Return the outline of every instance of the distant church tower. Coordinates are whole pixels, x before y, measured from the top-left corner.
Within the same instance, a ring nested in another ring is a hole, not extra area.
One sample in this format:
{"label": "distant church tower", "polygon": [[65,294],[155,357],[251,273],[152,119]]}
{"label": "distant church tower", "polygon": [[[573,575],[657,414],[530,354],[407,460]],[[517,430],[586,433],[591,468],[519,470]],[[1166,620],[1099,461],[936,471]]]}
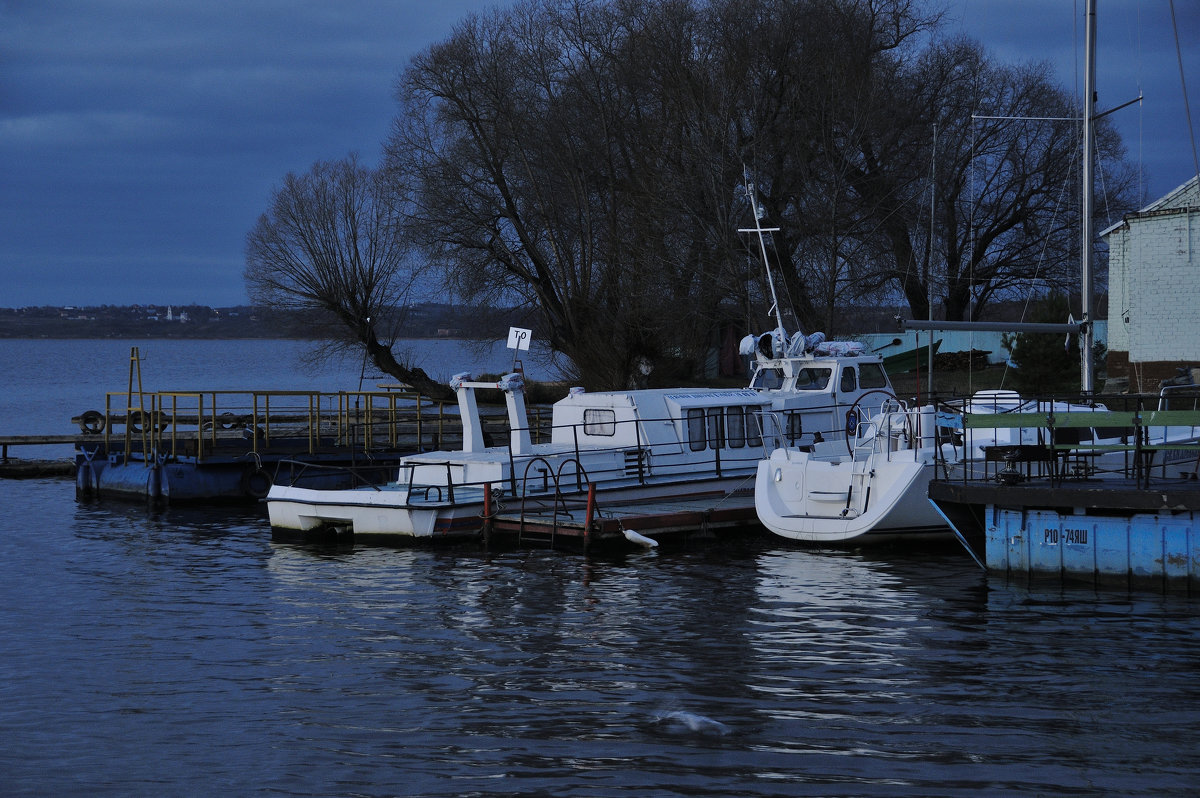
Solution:
{"label": "distant church tower", "polygon": [[166,318],[168,322],[173,321],[173,312],[171,307],[169,305]]}

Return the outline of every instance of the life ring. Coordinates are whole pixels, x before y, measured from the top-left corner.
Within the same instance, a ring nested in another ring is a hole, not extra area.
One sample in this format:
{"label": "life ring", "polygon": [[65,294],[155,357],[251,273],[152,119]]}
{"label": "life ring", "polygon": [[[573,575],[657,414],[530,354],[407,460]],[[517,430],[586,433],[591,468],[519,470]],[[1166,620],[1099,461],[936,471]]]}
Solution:
{"label": "life ring", "polygon": [[244,494],[256,499],[262,499],[266,497],[273,484],[271,477],[262,467],[249,466],[243,472],[240,479],[240,488]]}
{"label": "life ring", "polygon": [[106,423],[105,416],[98,411],[94,410],[87,410],[80,417],[79,425],[82,432],[86,434],[100,434],[105,429]]}

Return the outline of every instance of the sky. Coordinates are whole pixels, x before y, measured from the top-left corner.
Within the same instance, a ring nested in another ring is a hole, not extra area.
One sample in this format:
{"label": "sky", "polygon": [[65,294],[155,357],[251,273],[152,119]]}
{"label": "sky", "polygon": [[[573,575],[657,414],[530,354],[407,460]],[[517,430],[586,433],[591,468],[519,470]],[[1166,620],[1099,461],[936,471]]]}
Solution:
{"label": "sky", "polygon": [[[392,86],[411,56],[446,37],[461,18],[497,4],[472,0],[0,0],[0,308],[50,305],[203,304],[223,307],[247,303],[243,278],[245,238],[285,175],[353,152],[375,164],[395,110]],[[1098,91],[1102,110],[1144,94],[1144,103],[1113,114],[1132,157],[1146,172],[1145,196],[1154,200],[1192,177],[1194,169],[1168,0],[1100,0]],[[947,32],[977,37],[1001,62],[1048,61],[1069,90],[1081,84],[1082,0],[944,0]],[[1194,125],[1200,129],[1200,1],[1175,0]]]}

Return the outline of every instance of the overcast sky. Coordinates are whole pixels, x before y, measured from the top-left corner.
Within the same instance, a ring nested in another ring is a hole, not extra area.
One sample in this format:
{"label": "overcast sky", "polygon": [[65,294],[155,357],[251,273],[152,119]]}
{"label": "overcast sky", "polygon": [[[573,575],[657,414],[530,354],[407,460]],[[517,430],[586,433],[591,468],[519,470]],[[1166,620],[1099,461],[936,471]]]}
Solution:
{"label": "overcast sky", "polygon": [[[139,303],[235,305],[247,302],[242,277],[244,239],[281,179],[288,171],[305,171],[315,160],[340,158],[352,150],[375,163],[394,111],[391,87],[410,56],[448,35],[454,23],[466,14],[495,4],[473,0],[0,0],[0,307]],[[1108,109],[1144,92],[1146,103],[1114,115],[1132,157],[1147,169],[1147,193],[1152,199],[1185,182],[1194,172],[1167,0],[1100,0],[1100,106]],[[1077,85],[1076,59],[1082,48],[1082,29],[1074,17],[1083,0],[946,0],[949,30],[974,35],[1002,60],[1049,60],[1068,89]],[[1200,122],[1200,2],[1175,0],[1194,121]]]}

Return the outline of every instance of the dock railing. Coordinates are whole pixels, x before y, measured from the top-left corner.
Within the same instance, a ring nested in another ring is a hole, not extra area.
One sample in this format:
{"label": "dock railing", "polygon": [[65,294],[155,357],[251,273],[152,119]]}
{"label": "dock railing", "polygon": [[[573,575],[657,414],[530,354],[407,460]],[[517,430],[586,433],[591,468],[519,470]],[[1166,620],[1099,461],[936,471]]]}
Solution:
{"label": "dock railing", "polygon": [[102,418],[84,414],[107,452],[119,451],[126,462],[131,456],[179,458],[193,458],[200,463],[220,450],[234,446],[258,454],[284,446],[297,453],[315,454],[330,448],[353,448],[363,452],[410,447],[419,451],[425,444],[438,445],[446,438],[462,432],[453,404],[432,400],[412,392],[392,391],[224,391],[143,391],[132,402],[126,392],[107,392]]}
{"label": "dock railing", "polygon": [[[1179,469],[1178,477],[1195,476],[1200,468],[1200,410],[1110,409],[1099,406],[1093,411],[1045,406],[1034,412],[977,413],[957,411],[967,466],[954,470],[948,462],[943,467],[959,474],[963,481],[981,478],[1014,484],[1036,477],[1048,478],[1054,485],[1066,480],[1115,475],[1134,480],[1139,487],[1145,487],[1156,470],[1162,479],[1174,478],[1169,469]],[[1005,462],[1005,468],[992,474],[991,464]],[[983,458],[972,457],[975,448],[982,450]],[[982,474],[970,465],[982,462]]]}

